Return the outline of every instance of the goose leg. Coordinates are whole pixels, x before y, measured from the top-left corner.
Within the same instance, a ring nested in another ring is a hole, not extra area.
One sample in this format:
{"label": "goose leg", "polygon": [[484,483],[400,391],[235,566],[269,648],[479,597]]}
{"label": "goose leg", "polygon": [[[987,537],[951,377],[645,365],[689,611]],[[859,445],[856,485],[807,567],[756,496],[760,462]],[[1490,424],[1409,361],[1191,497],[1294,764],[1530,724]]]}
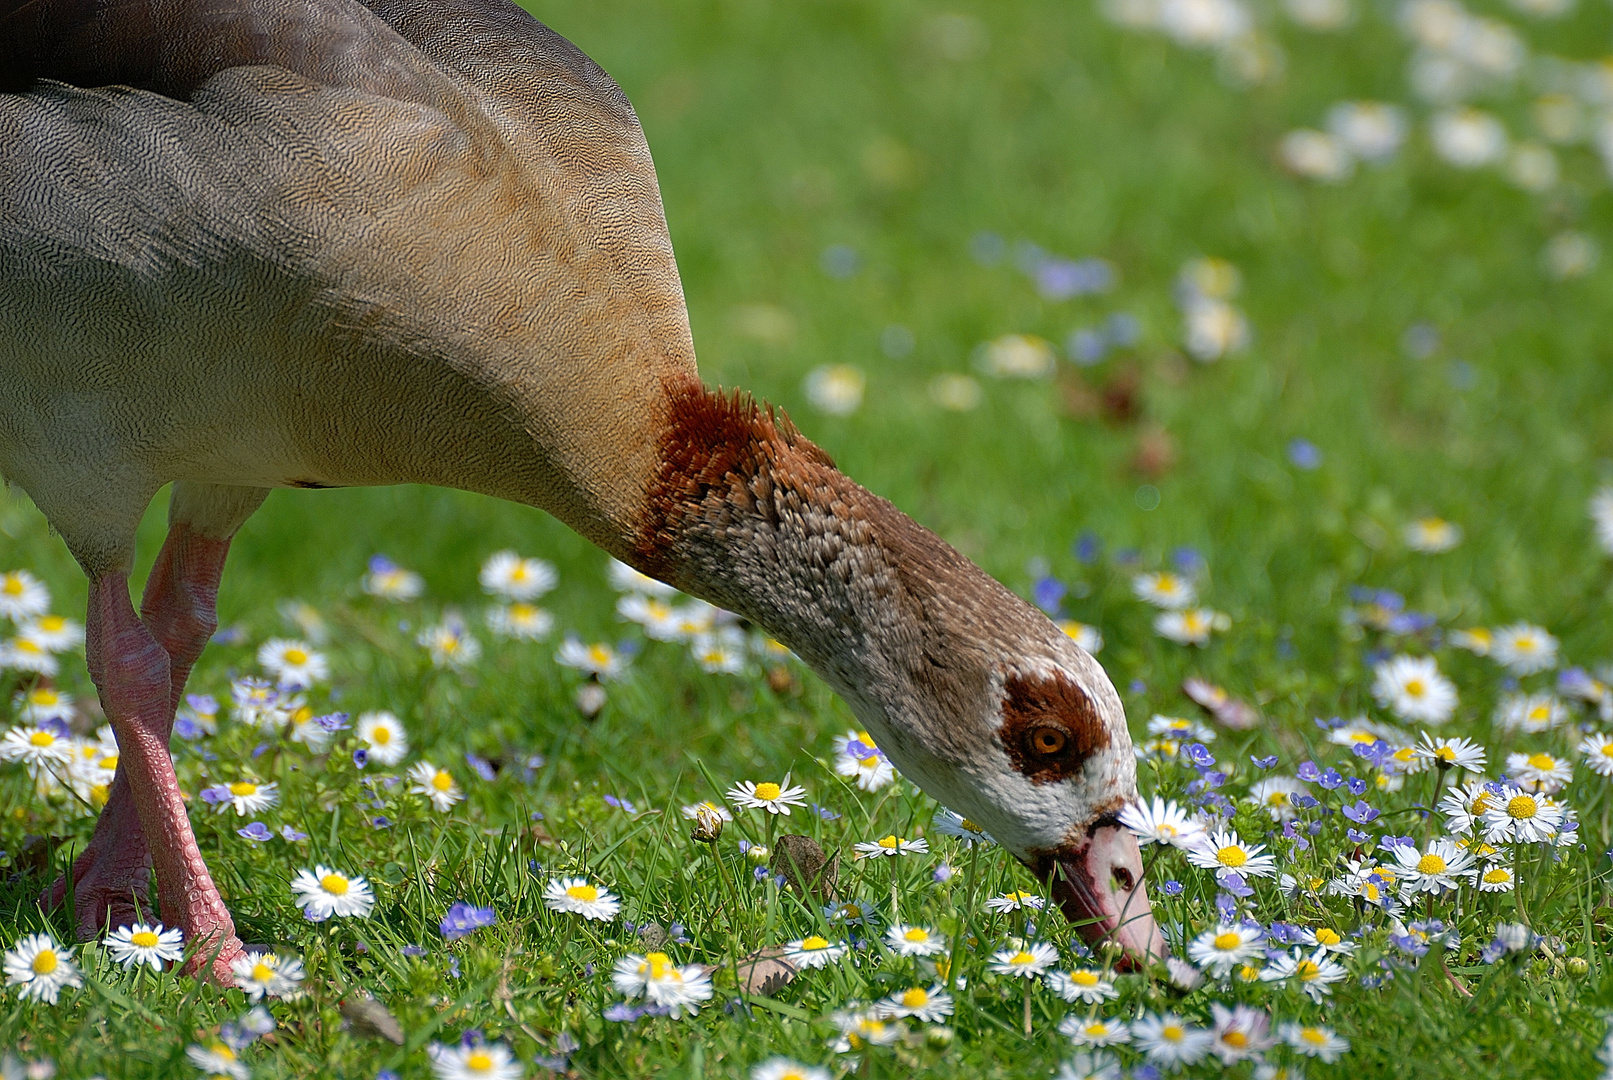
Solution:
{"label": "goose leg", "polygon": [[[133,610],[124,573],[107,573],[91,580],[86,628],[86,654],[89,670],[119,744],[118,778],[122,779],[155,870],[164,922],[182,927],[187,944],[198,948],[191,969],[228,983],[230,963],[241,953],[233,923],[210,876],[191,829],[167,747],[173,713],[175,662]],[[128,824],[114,826],[127,832]]]}
{"label": "goose leg", "polygon": [[[216,627],[216,594],[230,540],[211,537],[178,520],[171,528],[146,585],[141,607],[141,620],[170,659],[170,701],[160,728],[165,746],[191,669]],[[105,929],[133,923],[142,909],[148,912],[147,895],[151,862],[130,785],[130,773],[120,764],[91,842],[72,866],[76,923],[80,939],[89,940]],[[68,887],[65,879],[56,882],[43,899],[52,908],[64,901]]]}

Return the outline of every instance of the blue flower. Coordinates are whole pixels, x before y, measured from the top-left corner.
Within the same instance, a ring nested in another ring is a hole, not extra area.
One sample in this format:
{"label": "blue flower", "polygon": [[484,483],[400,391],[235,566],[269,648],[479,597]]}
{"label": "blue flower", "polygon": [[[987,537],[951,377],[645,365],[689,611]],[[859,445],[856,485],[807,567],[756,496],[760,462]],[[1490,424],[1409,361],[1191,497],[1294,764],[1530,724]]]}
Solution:
{"label": "blue flower", "polygon": [[496,779],[496,770],[490,761],[472,753],[467,752],[464,756],[467,765],[480,777],[485,781],[491,782]]}
{"label": "blue flower", "polygon": [[1181,754],[1197,767],[1203,769],[1213,767],[1216,763],[1215,759],[1204,745],[1200,743],[1190,743],[1181,748]]}
{"label": "blue flower", "polygon": [[1374,808],[1364,801],[1358,800],[1354,805],[1342,807],[1341,812],[1348,820],[1362,825],[1370,823],[1379,816],[1379,812]]}
{"label": "blue flower", "polygon": [[354,764],[357,768],[362,769],[366,766],[368,757],[368,749],[361,747],[354,750],[352,754],[352,759]]}
{"label": "blue flower", "polygon": [[1265,757],[1249,756],[1252,763],[1262,770],[1270,769],[1276,766],[1279,760],[1278,755],[1273,754]]}
{"label": "blue flower", "polygon": [[1346,834],[1348,840],[1353,843],[1359,844],[1367,842],[1370,838],[1369,834],[1356,829],[1352,827],[1347,829]]}
{"label": "blue flower", "polygon": [[1321,774],[1314,762],[1307,760],[1299,765],[1296,771],[1298,778],[1303,781],[1314,782],[1318,780]]}
{"label": "blue flower", "polygon": [[1239,898],[1245,898],[1254,895],[1254,890],[1247,885],[1243,876],[1236,873],[1228,873],[1220,882],[1221,887],[1227,892]]}
{"label": "blue flower", "polygon": [[1068,590],[1062,582],[1050,576],[1043,576],[1034,583],[1032,593],[1033,599],[1037,606],[1050,615],[1057,615]]}
{"label": "blue flower", "polygon": [[607,1007],[601,1014],[604,1020],[617,1023],[634,1023],[646,1013],[643,1008],[630,1005],[625,1002],[620,1002]]}
{"label": "blue flower", "polygon": [[943,883],[951,879],[956,873],[955,869],[946,863],[941,863],[932,873],[932,879],[938,883]]}
{"label": "blue flower", "polygon": [[264,842],[272,839],[273,835],[262,822],[254,821],[246,826],[237,830],[239,836],[257,842]]}
{"label": "blue flower", "polygon": [[460,901],[452,905],[440,924],[440,931],[445,939],[454,940],[464,937],[478,929],[494,925],[497,921],[495,909],[491,906],[479,907]]}
{"label": "blue flower", "polygon": [[1081,328],[1074,331],[1067,337],[1065,345],[1067,355],[1072,362],[1080,366],[1092,366],[1102,360],[1109,347],[1109,341],[1101,331],[1090,328]]}
{"label": "blue flower", "polygon": [[419,957],[427,954],[427,949],[423,946],[412,944],[407,944],[401,950],[402,954],[407,957]]}
{"label": "blue flower", "polygon": [[288,842],[294,842],[307,839],[307,834],[301,832],[289,825],[282,825],[280,832],[281,836]]}
{"label": "blue flower", "polygon": [[1162,891],[1165,895],[1174,897],[1181,895],[1184,890],[1183,885],[1178,881],[1171,879],[1164,882],[1161,887]]}
{"label": "blue flower", "polygon": [[1304,438],[1294,438],[1289,442],[1287,450],[1288,456],[1292,464],[1298,468],[1306,470],[1313,470],[1319,468],[1322,463],[1322,453],[1316,445]]}
{"label": "blue flower", "polygon": [[1096,534],[1090,531],[1085,531],[1078,537],[1073,546],[1073,553],[1077,559],[1083,563],[1090,564],[1100,557],[1102,549],[1102,541]]}
{"label": "blue flower", "polygon": [[230,801],[231,795],[228,786],[220,784],[201,789],[200,796],[204,802],[214,806]]}

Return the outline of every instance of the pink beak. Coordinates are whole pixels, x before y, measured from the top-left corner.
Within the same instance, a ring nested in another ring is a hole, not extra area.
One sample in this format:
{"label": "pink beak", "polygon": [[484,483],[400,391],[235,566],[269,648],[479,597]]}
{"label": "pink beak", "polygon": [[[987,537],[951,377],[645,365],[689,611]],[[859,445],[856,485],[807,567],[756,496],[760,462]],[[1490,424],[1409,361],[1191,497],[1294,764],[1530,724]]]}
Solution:
{"label": "pink beak", "polygon": [[1068,920],[1078,925],[1079,932],[1091,945],[1111,939],[1123,947],[1125,967],[1142,967],[1166,959],[1169,951],[1153,917],[1145,886],[1139,847],[1133,834],[1118,825],[1102,825],[1091,832],[1085,845],[1078,848],[1066,847],[1038,856],[1033,867],[1043,879],[1051,877],[1053,893]]}

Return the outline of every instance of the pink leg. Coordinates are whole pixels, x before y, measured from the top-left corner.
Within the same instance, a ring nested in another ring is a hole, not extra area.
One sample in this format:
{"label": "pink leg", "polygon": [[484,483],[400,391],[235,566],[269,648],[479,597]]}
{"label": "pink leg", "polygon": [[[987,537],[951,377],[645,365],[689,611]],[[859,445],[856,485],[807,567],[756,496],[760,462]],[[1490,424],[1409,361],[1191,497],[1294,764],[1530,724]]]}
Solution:
{"label": "pink leg", "polygon": [[[216,628],[216,595],[230,541],[199,533],[184,522],[174,522],[147,582],[142,605],[142,620],[170,658],[170,703],[161,727],[166,741],[190,670]],[[137,907],[149,911],[147,900],[150,860],[126,769],[119,768],[91,842],[72,866],[77,926],[81,939],[89,940],[107,928],[128,925],[138,917]],[[60,879],[41,899],[52,908],[65,900],[68,882]]]}
{"label": "pink leg", "polygon": [[[168,739],[173,713],[175,666],[168,653],[133,611],[124,574],[106,574],[91,581],[86,634],[86,654],[90,672],[119,743],[118,776],[134,809],[140,834],[149,839],[150,857],[155,869],[164,922],[182,927],[187,943],[201,946],[193,969],[206,970],[210,957],[213,975],[221,981],[230,981],[229,964],[241,952],[232,921],[212,881],[195,840],[168,753]],[[120,819],[113,827],[127,832],[128,825]]]}

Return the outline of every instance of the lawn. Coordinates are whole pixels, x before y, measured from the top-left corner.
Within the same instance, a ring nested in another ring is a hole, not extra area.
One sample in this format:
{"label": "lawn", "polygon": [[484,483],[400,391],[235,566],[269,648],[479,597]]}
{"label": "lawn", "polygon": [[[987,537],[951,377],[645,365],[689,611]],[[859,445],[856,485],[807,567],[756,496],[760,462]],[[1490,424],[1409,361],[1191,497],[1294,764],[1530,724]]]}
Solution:
{"label": "lawn", "polygon": [[[606,556],[539,511],[434,488],[276,492],[239,535],[220,596],[221,629],[189,686],[219,703],[215,733],[195,704],[174,749],[194,828],[244,939],[303,965],[299,994],[266,996],[272,1032],[249,998],[81,946],[70,957],[83,976],[54,1005],[5,989],[0,1042],[45,1077],[203,1076],[186,1051],[223,1040],[254,1077],[490,1075],[449,1061],[508,1052],[526,1076],[743,1078],[775,1055],[839,1076],[1038,1077],[1172,1072],[1258,1076],[1594,1077],[1613,1008],[1610,767],[1596,736],[1613,728],[1613,519],[1599,540],[1591,502],[1613,475],[1613,352],[1606,343],[1613,97],[1608,6],[1341,0],[991,3],[542,0],[530,10],[601,62],[634,101],[653,149],[705,378],[779,403],[843,468],[1058,617],[1096,631],[1140,750],[1139,785],[1275,857],[1273,876],[1200,867],[1175,845],[1146,849],[1156,911],[1176,956],[1233,932],[1248,942],[1228,964],[1120,975],[1040,899],[1044,888],[999,848],[946,834],[937,804],[858,747],[852,714],[804,666],[743,630],[661,621],[642,584],[610,580]],[[91,833],[100,748],[59,784],[48,769],[0,763],[0,948],[40,931],[70,943],[71,919],[34,901]],[[82,619],[85,579],[24,494],[0,494],[0,570],[35,574],[57,614]],[[75,749],[95,745],[96,709],[81,650],[65,649],[55,679],[0,669],[0,719],[22,727],[30,690],[70,694]],[[670,1015],[612,984],[617,962],[654,953],[712,992],[695,1014]],[[368,881],[368,915],[306,920],[291,881],[317,865]],[[707,843],[681,808],[785,779],[805,790],[787,818],[727,800],[733,820]],[[789,833],[840,856],[835,888],[804,895],[775,873]],[[326,662],[267,709],[234,704],[289,648]],[[846,955],[764,985],[758,952],[819,936]],[[504,549],[552,564],[556,584],[510,615],[521,586],[482,569]],[[1006,960],[1040,942],[1058,950],[1051,971],[1095,971],[1111,996],[1045,975],[1021,978]],[[870,1022],[865,1010],[912,989],[951,996],[950,1008]],[[1450,770],[1409,748],[1463,737],[1484,748],[1485,764]],[[593,920],[553,899],[575,877],[621,901]],[[361,720],[383,710],[396,716],[410,750],[390,765]],[[221,785],[276,784],[274,802],[237,815]],[[1244,710],[1206,709],[1183,692],[1191,675],[1223,688]],[[856,843],[923,838],[927,852],[857,859]],[[162,540],[163,497],[142,527],[139,582]],[[385,561],[421,578],[418,597],[384,597]],[[894,923],[946,943],[930,957],[886,937]],[[1103,1019],[1133,1034],[1106,1049],[1076,1045]],[[1194,614],[1168,622],[1171,586],[1195,591]],[[453,639],[456,657],[420,643],[434,627]]]}

